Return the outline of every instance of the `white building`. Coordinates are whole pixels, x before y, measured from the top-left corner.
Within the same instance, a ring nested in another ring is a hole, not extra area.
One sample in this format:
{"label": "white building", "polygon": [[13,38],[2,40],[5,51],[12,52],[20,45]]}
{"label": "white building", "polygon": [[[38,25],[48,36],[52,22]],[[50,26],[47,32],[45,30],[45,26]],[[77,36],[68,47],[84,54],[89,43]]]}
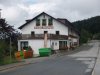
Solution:
{"label": "white building", "polygon": [[61,19],[59,18],[57,19],[51,16],[44,12],[40,14],[32,19],[25,21],[27,22],[18,28],[22,31],[22,35],[18,41],[18,50],[22,50],[25,47],[32,46],[30,47],[34,50],[34,54],[40,55],[39,54],[39,48],[45,48],[43,47],[52,48],[54,50],[60,50],[64,49],[66,50],[72,46],[72,45],[77,46],[79,45],[79,35],[77,31],[70,22],[66,19]]}

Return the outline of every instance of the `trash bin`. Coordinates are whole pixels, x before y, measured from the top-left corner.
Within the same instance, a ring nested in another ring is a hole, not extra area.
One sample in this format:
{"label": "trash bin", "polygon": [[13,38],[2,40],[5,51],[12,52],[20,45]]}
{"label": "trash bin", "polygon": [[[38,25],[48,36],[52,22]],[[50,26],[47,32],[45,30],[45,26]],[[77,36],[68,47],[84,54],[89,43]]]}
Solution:
{"label": "trash bin", "polygon": [[45,56],[49,56],[51,53],[51,48],[40,48],[39,51],[39,53],[41,57]]}

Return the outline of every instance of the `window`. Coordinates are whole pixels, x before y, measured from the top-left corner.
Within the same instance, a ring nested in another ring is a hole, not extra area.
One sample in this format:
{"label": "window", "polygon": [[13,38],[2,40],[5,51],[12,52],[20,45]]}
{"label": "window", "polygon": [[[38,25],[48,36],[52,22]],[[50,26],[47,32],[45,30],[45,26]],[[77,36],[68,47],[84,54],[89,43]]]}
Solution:
{"label": "window", "polygon": [[28,41],[22,41],[21,44],[21,49],[25,49],[25,51],[28,47]]}
{"label": "window", "polygon": [[40,19],[37,19],[36,22],[36,26],[40,26]]}
{"label": "window", "polygon": [[59,35],[59,31],[56,31],[56,34]]}
{"label": "window", "polygon": [[46,26],[46,19],[42,19],[42,25],[45,26]]}
{"label": "window", "polygon": [[44,34],[48,32],[46,31],[44,31]]}
{"label": "window", "polygon": [[34,36],[35,34],[35,32],[33,30],[31,33],[31,36]]}
{"label": "window", "polygon": [[51,17],[49,20],[48,18],[48,24],[49,26],[53,25],[53,21]]}
{"label": "window", "polygon": [[57,46],[57,42],[55,42],[55,46]]}

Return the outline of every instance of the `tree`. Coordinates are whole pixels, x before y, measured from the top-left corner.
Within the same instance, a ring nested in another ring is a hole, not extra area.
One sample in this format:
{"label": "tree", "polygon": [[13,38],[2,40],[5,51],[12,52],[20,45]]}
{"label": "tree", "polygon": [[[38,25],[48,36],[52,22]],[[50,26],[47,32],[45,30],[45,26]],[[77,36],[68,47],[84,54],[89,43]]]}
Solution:
{"label": "tree", "polygon": [[81,36],[80,37],[80,41],[81,43],[85,43],[89,40],[87,39],[100,39],[99,36],[100,36],[99,32],[100,34],[100,16],[95,16],[97,17],[94,17],[87,19],[79,21],[73,22],[73,24],[76,28],[79,32],[80,31]]}
{"label": "tree", "polygon": [[0,58],[2,62],[4,57],[5,56],[9,55],[10,46],[9,48],[10,41],[10,37],[12,42],[12,44],[11,42],[12,48],[12,52],[14,55],[14,51],[17,50],[17,40],[19,35],[21,35],[13,28],[14,27],[8,24],[7,23],[5,19],[0,19],[0,37],[1,35],[0,42]]}

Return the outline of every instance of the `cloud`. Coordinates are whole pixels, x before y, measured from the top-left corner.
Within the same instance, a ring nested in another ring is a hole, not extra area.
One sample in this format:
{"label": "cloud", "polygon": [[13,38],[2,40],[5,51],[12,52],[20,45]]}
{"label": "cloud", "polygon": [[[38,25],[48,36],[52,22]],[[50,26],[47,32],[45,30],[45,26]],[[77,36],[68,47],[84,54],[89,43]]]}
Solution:
{"label": "cloud", "polygon": [[99,9],[100,5],[100,0],[9,0],[11,1],[7,0],[0,0],[0,8],[4,9],[2,11],[2,17],[6,18],[9,24],[10,23],[11,25],[15,25],[17,27],[24,23],[26,19],[28,19],[32,18],[40,13],[44,11],[45,12],[46,12],[51,15],[57,18],[59,17],[63,18],[67,18],[69,21],[73,21],[80,20],[94,16],[99,15],[100,15],[100,7]]}

